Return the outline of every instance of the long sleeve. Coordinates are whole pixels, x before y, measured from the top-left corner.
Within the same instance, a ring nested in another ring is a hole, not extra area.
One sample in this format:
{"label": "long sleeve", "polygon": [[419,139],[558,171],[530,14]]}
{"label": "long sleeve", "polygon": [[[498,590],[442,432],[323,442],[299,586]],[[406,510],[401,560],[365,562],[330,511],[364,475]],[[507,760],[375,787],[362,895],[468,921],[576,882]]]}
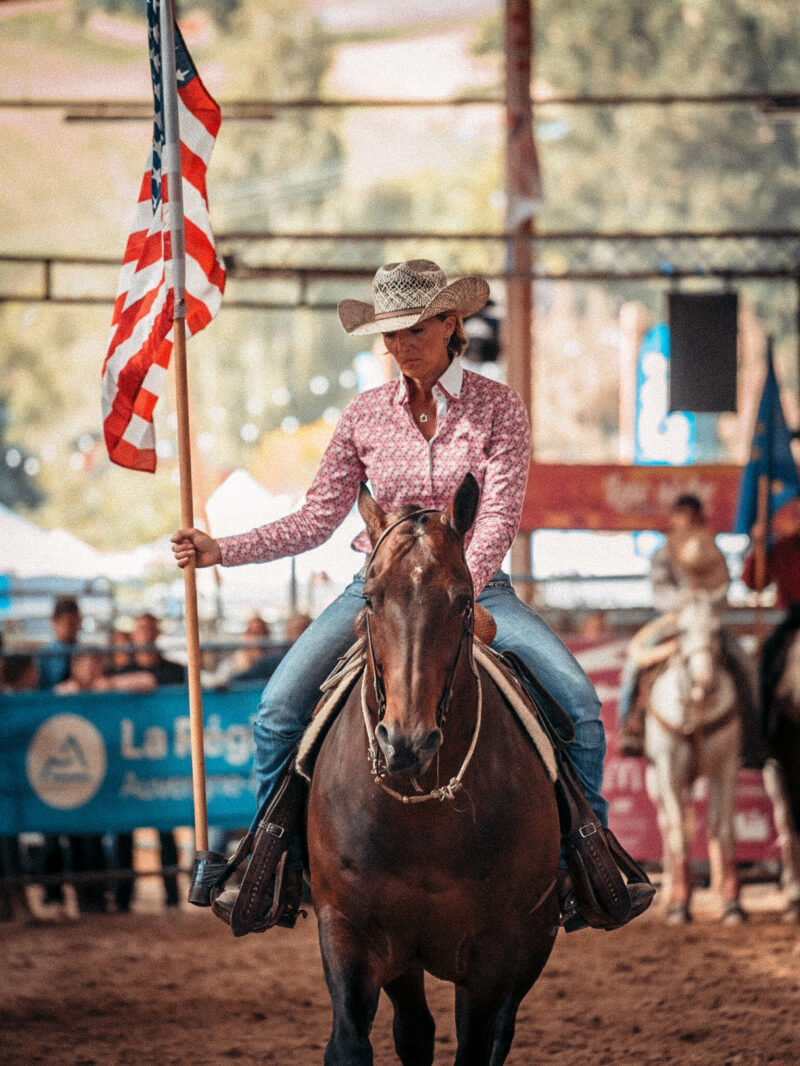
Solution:
{"label": "long sleeve", "polygon": [[343,413],[332,438],[325,451],[316,475],[300,509],[282,518],[242,534],[219,539],[223,567],[256,562],[265,562],[306,551],[326,541],[348,514],[356,498],[360,481],[365,478],[364,466],[358,456],[353,431],[353,404],[352,400]]}
{"label": "long sleeve", "polygon": [[484,474],[480,506],[466,557],[472,575],[476,596],[497,570],[511,545],[518,529],[525,493],[530,457],[530,427],[527,413],[521,400],[511,389],[503,393],[504,402],[497,405],[492,428],[488,462]]}

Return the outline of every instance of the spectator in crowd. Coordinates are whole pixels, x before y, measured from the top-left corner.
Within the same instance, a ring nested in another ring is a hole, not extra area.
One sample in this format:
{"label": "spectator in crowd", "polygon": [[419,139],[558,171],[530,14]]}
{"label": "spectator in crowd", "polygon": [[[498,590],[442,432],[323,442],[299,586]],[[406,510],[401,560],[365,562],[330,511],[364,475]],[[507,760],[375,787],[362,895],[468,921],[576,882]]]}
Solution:
{"label": "spectator in crowd", "polygon": [[285,639],[283,647],[262,654],[246,669],[236,674],[232,674],[229,680],[233,682],[245,682],[257,680],[263,681],[271,677],[287,650],[309,626],[312,620],[308,614],[298,612],[291,616],[284,625],[284,633]]}
{"label": "spectator in crowd", "polygon": [[[151,612],[144,612],[135,619],[132,635],[132,643],[141,646],[134,652],[134,661],[123,673],[143,670],[152,674],[158,686],[180,685],[185,683],[185,669],[181,665],[164,658],[156,645],[160,632],[159,622]],[[178,854],[173,830],[159,830],[159,837],[162,868],[176,868],[178,863]],[[164,874],[166,903],[167,907],[176,907],[178,903],[177,879],[174,873]]]}
{"label": "spectator in crowd", "polygon": [[[59,596],[55,599],[51,617],[51,624],[54,640],[43,649],[51,654],[41,656],[39,661],[40,689],[49,691],[68,678],[70,671],[70,658],[82,626],[82,620],[78,602],[73,596]],[[47,834],[44,839],[43,862],[44,875],[63,875],[66,869],[66,859],[60,836]],[[46,908],[56,910],[64,906],[64,898],[61,884],[46,883],[43,903]]]}
{"label": "spectator in crowd", "polygon": [[7,655],[0,660],[0,691],[6,694],[12,694],[27,691],[34,691],[39,688],[40,680],[39,668],[33,655],[16,653]]}
{"label": "spectator in crowd", "polygon": [[[19,836],[0,836],[0,922],[28,917],[31,913],[23,885],[8,885],[9,879],[23,877],[25,870]],[[37,690],[39,685],[39,672],[35,658],[28,654],[11,654],[0,658],[0,691],[6,695]],[[0,656],[2,653],[2,645],[0,641]]]}
{"label": "spectator in crowd", "polygon": [[285,640],[288,645],[294,644],[302,634],[312,624],[312,619],[308,614],[301,612],[296,612],[286,621],[284,630],[285,634]]}
{"label": "spectator in crowd", "polygon": [[132,663],[119,672],[125,673],[143,670],[152,674],[158,686],[184,684],[186,679],[184,667],[163,657],[156,644],[160,633],[160,624],[153,614],[146,612],[139,615],[135,620],[130,642],[138,646],[134,654]]}
{"label": "spectator in crowd", "polygon": [[134,668],[127,668],[119,674],[106,674],[106,657],[102,652],[86,651],[71,656],[70,673],[67,679],[54,687],[53,691],[57,695],[67,695],[82,692],[129,691],[138,692],[145,692],[154,690],[157,684],[154,674],[149,670]]}
{"label": "spectator in crowd", "polygon": [[41,657],[40,666],[40,689],[51,689],[70,675],[70,658],[82,626],[82,618],[77,600],[71,596],[58,596],[55,601],[51,617],[51,623],[54,639],[44,650],[51,653]]}
{"label": "spectator in crowd", "polygon": [[[757,523],[751,531],[751,551],[746,559],[742,577],[748,587],[759,592],[773,582],[776,589],[777,605],[787,611],[784,618],[763,643],[760,668],[760,693],[763,731],[768,735],[773,724],[771,712],[775,691],[784,668],[786,655],[791,639],[800,628],[800,495],[788,503],[782,515],[788,523],[789,531],[769,544],[765,544],[765,529]],[[763,551],[764,573],[758,573],[757,556]]]}
{"label": "spectator in crowd", "polygon": [[269,625],[259,614],[254,614],[248,621],[242,636],[242,640],[246,646],[239,648],[232,654],[222,659],[214,671],[208,674],[207,683],[213,686],[223,686],[239,675],[246,672],[262,658],[270,653],[271,649],[266,649],[263,644],[271,638],[271,630]]}
{"label": "spectator in crowd", "polygon": [[113,676],[129,669],[133,663],[133,654],[131,649],[132,641],[131,634],[119,628],[113,628],[109,634],[109,643],[110,649],[106,670],[107,676]]}

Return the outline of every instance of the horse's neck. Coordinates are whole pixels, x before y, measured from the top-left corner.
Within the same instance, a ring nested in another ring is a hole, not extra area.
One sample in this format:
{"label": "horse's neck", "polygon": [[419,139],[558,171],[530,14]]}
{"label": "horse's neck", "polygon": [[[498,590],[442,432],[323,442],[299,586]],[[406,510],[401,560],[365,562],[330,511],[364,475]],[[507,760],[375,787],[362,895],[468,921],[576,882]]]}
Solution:
{"label": "horse's neck", "polygon": [[719,655],[715,659],[716,684],[713,691],[700,707],[694,706],[690,699],[691,680],[684,655],[679,650],[669,660],[663,672],[655,681],[650,696],[650,701],[656,713],[672,726],[682,728],[698,722],[709,722],[724,713],[736,697],[735,687],[732,676]]}

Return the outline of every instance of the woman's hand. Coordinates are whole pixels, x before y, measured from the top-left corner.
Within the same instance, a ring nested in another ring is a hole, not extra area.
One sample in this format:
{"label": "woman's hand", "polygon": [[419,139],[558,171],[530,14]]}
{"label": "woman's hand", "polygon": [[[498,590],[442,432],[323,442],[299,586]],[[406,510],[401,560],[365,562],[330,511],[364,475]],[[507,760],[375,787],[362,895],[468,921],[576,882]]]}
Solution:
{"label": "woman's hand", "polygon": [[221,552],[218,542],[207,534],[195,528],[178,530],[170,539],[173,545],[172,549],[179,567],[184,568],[194,559],[196,567],[200,568],[212,566],[221,563]]}

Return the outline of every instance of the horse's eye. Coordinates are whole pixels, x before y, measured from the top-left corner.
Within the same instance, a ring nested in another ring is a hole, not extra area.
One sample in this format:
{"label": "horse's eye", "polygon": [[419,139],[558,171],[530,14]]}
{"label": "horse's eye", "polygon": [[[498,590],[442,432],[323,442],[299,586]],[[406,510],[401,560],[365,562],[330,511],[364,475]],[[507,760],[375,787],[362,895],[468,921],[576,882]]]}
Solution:
{"label": "horse's eye", "polygon": [[373,612],[373,604],[371,596],[367,594],[362,593],[361,598],[364,600],[366,609]]}

